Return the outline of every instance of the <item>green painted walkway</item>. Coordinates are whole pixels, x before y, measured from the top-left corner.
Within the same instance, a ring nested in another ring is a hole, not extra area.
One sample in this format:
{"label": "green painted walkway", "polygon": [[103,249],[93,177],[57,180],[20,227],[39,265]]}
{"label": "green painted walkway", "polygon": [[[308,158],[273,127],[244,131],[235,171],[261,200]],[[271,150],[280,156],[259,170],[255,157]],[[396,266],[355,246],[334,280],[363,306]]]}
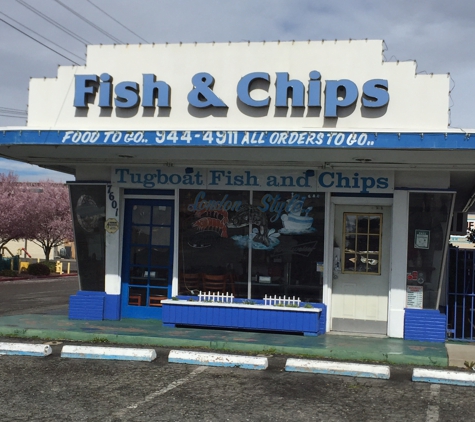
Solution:
{"label": "green painted walkway", "polygon": [[0,317],[0,337],[10,336],[33,339],[63,340],[117,344],[159,346],[177,348],[200,348],[219,351],[230,352],[285,354],[294,356],[327,358],[340,360],[384,362],[394,364],[427,365],[444,367],[448,365],[447,351],[444,343],[419,342],[388,338],[358,337],[343,335],[326,334],[318,337],[307,337],[299,335],[248,332],[191,328],[175,328],[163,327],[160,321],[127,319],[119,321],[91,321],[69,320],[67,315],[34,314]]}

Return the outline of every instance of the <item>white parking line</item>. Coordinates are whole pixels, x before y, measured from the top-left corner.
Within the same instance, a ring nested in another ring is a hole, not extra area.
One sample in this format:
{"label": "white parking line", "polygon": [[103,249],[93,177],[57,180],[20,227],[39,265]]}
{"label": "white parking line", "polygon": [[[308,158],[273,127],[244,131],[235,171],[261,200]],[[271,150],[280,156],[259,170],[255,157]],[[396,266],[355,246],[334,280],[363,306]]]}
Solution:
{"label": "white parking line", "polygon": [[439,402],[440,384],[432,384],[430,387],[431,394],[426,416],[426,422],[439,422]]}
{"label": "white parking line", "polygon": [[173,382],[166,387],[162,388],[162,389],[152,393],[147,396],[142,400],[134,404],[130,405],[123,409],[113,414],[114,417],[124,417],[127,412],[131,410],[136,409],[140,406],[149,402],[173,389],[190,381],[195,377],[206,370],[208,368],[205,366],[199,366],[193,371],[185,377]]}

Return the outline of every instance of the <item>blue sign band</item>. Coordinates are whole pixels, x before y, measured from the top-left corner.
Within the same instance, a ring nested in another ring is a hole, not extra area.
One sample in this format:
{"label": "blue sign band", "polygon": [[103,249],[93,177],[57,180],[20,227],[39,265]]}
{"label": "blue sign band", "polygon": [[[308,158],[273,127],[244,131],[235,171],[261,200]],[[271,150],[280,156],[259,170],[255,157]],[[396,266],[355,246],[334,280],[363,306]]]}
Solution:
{"label": "blue sign band", "polygon": [[262,147],[306,148],[383,149],[411,149],[471,150],[475,149],[475,142],[471,140],[471,134],[461,133],[384,133],[362,132],[296,131],[72,131],[4,130],[0,137],[0,145],[58,145],[151,146],[181,146]]}

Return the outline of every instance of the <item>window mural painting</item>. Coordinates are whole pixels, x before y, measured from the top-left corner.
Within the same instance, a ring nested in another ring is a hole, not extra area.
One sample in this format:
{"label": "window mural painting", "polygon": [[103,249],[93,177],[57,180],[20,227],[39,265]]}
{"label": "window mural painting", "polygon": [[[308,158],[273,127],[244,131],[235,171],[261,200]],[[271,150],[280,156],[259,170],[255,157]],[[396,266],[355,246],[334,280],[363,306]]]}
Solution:
{"label": "window mural painting", "polygon": [[304,300],[321,301],[322,273],[317,271],[323,259],[324,196],[314,193],[281,192],[200,191],[194,190],[180,190],[180,274],[179,293],[188,294],[197,292],[196,281],[189,290],[186,281],[193,277],[202,279],[206,274],[224,275],[226,280],[225,292],[241,297],[261,298],[265,295],[294,295]]}
{"label": "window mural painting", "polygon": [[106,185],[93,185],[69,184],[74,224],[75,239],[80,285],[80,290],[93,291],[105,291],[105,234],[104,225],[105,221],[106,189]]}
{"label": "window mural painting", "polygon": [[247,227],[251,227],[252,233],[241,236],[233,236],[233,240],[241,247],[250,247],[256,249],[273,249],[279,242],[278,238],[279,234],[273,229],[269,230],[267,215],[257,206],[247,204],[241,207],[232,218],[230,223],[232,228]]}

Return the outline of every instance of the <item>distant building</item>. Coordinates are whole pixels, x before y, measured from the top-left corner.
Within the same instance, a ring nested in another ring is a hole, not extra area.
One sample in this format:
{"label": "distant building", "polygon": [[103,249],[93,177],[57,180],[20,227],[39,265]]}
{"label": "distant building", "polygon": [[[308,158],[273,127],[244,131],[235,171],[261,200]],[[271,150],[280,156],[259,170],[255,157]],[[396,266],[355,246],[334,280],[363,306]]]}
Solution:
{"label": "distant building", "polygon": [[[20,240],[18,241],[10,241],[5,246],[6,251],[4,255],[8,257],[17,255],[21,258],[31,258],[43,260],[46,258],[42,248],[34,242],[26,240]],[[62,246],[55,248],[50,257],[50,259],[55,259],[60,258],[71,259],[75,259],[75,248],[73,242],[65,242]]]}

